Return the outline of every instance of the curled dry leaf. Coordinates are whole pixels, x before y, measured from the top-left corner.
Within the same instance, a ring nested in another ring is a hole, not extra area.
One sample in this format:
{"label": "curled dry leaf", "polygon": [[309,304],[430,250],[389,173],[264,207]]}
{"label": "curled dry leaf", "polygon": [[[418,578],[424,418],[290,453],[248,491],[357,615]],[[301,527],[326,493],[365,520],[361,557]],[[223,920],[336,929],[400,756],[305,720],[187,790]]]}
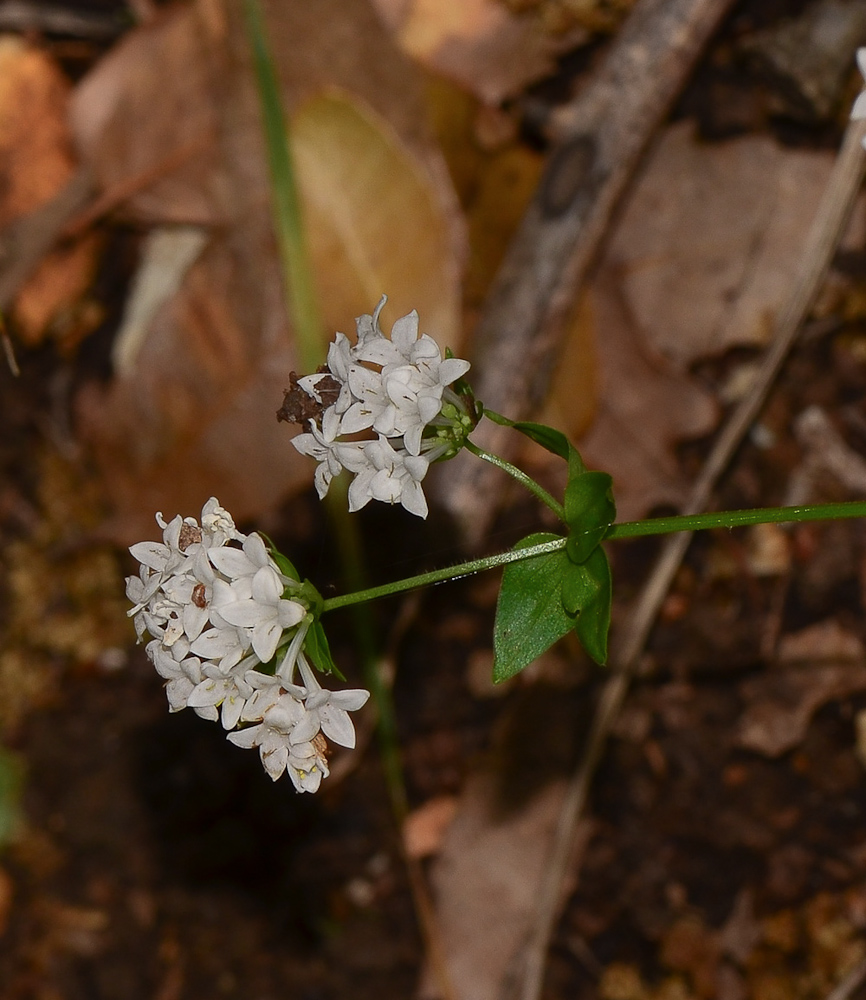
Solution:
{"label": "curled dry leaf", "polygon": [[[3,187],[0,196],[0,229],[40,208],[58,194],[71,177],[75,168],[71,134],[66,119],[70,88],[62,73],[47,54],[12,36],[2,36],[0,40],[0,162],[2,166]],[[92,235],[46,256],[18,293],[13,310],[16,332],[26,344],[35,345],[41,341],[55,318],[79,299],[92,278],[98,242]]]}
{"label": "curled dry leaf", "polygon": [[835,621],[826,621],[785,637],[780,644],[780,658],[793,665],[766,674],[744,683],[741,688],[746,704],[737,739],[739,745],[771,757],[777,757],[798,745],[804,739],[813,715],[822,705],[866,689],[866,673],[863,669],[864,650],[859,638],[843,630]]}
{"label": "curled dry leaf", "polygon": [[544,33],[540,20],[531,15],[513,13],[498,0],[374,0],[375,5],[405,51],[429,68],[458,82],[488,104],[497,104],[519,92],[526,85],[554,72],[556,55],[574,47],[589,36],[581,28],[557,35]]}

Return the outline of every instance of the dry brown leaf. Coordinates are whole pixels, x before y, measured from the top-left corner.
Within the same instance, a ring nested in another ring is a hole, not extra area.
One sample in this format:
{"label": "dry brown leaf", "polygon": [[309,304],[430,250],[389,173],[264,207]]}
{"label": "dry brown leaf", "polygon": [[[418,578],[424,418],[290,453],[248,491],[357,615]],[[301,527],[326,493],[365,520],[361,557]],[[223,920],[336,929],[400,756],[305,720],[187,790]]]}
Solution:
{"label": "dry brown leaf", "polygon": [[779,660],[784,663],[825,662],[848,662],[859,661],[864,658],[864,646],[860,639],[853,633],[845,629],[833,618],[807,627],[797,632],[783,636],[779,642],[778,655]]}
{"label": "dry brown leaf", "polygon": [[444,347],[459,348],[460,336],[458,289],[451,225],[422,170],[401,146],[389,125],[346,94],[331,93],[309,101],[293,118],[292,135],[310,250],[313,259],[326,329],[345,329],[350,318],[372,310],[384,292],[390,296],[383,323],[417,308],[424,329]]}
{"label": "dry brown leaf", "polygon": [[[613,477],[619,519],[627,520],[643,516],[654,504],[677,503],[685,496],[688,486],[681,476],[672,448],[682,439],[706,434],[715,424],[717,411],[714,401],[697,383],[655,354],[644,342],[642,326],[623,301],[616,274],[606,270],[598,274],[591,293],[596,336],[598,413],[588,432],[578,441],[582,453],[589,466],[606,469]],[[560,365],[554,402],[565,420],[564,427],[571,435],[579,431],[586,422],[586,406],[580,394],[581,379],[586,379],[579,366],[591,362],[586,349],[571,362]]]}
{"label": "dry brown leaf", "polygon": [[866,689],[866,672],[863,668],[863,647],[857,638],[844,632],[834,623],[820,623],[784,640],[782,646],[787,660],[808,661],[806,665],[776,670],[742,684],[741,691],[747,706],[741,719],[737,740],[738,745],[775,758],[795,747],[804,739],[813,715],[822,705]]}
{"label": "dry brown leaf", "polygon": [[471,254],[466,278],[465,299],[470,306],[479,307],[491,285],[510,241],[536,189],[543,166],[543,158],[536,153],[522,146],[512,145],[485,158],[474,178],[474,194],[468,212],[469,235]]}
{"label": "dry brown leaf", "polygon": [[683,368],[698,358],[741,344],[765,344],[771,332],[771,324],[790,291],[800,261],[806,234],[833,165],[832,153],[784,149],[766,136],[751,135],[711,146],[697,142],[690,121],[670,126],[651,156],[609,244],[604,264],[621,272],[620,293],[651,346]]}
{"label": "dry brown leaf", "polygon": [[[0,200],[0,228],[32,212],[52,199],[69,180],[75,168],[71,136],[66,118],[70,87],[60,70],[46,53],[32,47],[17,37],[0,37],[0,175],[2,179],[2,196]],[[54,318],[78,300],[92,279],[99,241],[91,236],[47,255],[18,293],[13,309],[16,332],[25,343],[32,346],[43,339]]]}
{"label": "dry brown leaf", "polygon": [[532,10],[537,12],[543,23],[549,30],[560,31],[579,26],[594,32],[610,31],[619,26],[625,16],[635,4],[635,0],[501,0],[508,6],[517,12]]}
{"label": "dry brown leaf", "polygon": [[[500,1000],[504,987],[520,963],[536,907],[538,890],[546,864],[564,792],[563,782],[554,782],[541,789],[522,809],[506,816],[497,814],[495,783],[489,775],[477,774],[469,779],[460,800],[458,811],[445,836],[442,851],[434,863],[432,875],[439,924],[451,979],[459,1000]],[[422,988],[422,996],[431,995],[432,983]]]}
{"label": "dry brown leaf", "polygon": [[[153,535],[153,511],[194,513],[209,495],[217,495],[240,519],[255,517],[310,481],[313,465],[290,448],[291,430],[274,420],[290,370],[297,367],[283,299],[283,275],[274,240],[260,114],[239,7],[215,0],[168,11],[153,25],[134,33],[84,81],[77,95],[75,117],[81,142],[104,184],[122,186],[172,160],[184,141],[206,138],[181,166],[132,197],[126,208],[138,221],[219,223],[176,295],[158,310],[130,369],[105,387],[87,386],[77,402],[81,432],[92,448],[116,512],[108,530],[122,542]],[[269,40],[283,80],[286,109],[297,113],[300,171],[312,222],[309,229],[330,328],[351,329],[354,316],[372,309],[383,291],[393,296],[393,315],[418,307],[424,328],[458,347],[457,294],[462,231],[444,163],[425,126],[421,89],[411,64],[396,50],[369,5],[361,0],[311,0],[301,5],[267,4]]]}
{"label": "dry brown leaf", "polygon": [[69,87],[58,68],[45,53],[33,48],[17,37],[3,35],[0,39],[0,153],[4,183],[0,212],[0,225],[5,226],[11,221],[31,212],[52,198],[70,177],[73,165],[70,137],[65,118]]}
{"label": "dry brown leaf", "polygon": [[412,811],[404,821],[403,834],[406,853],[411,858],[420,859],[436,854],[441,848],[445,834],[457,811],[458,802],[454,796],[443,795],[432,799]]}
{"label": "dry brown leaf", "polygon": [[[208,225],[223,220],[227,180],[219,165],[217,104],[213,98],[208,51],[209,34],[192,4],[164,12],[159,18],[128,33],[79,83],[73,95],[70,114],[78,148],[103,188],[110,193],[135,178],[150,178],[123,208],[138,223],[173,222]],[[167,163],[172,165],[167,175],[161,176]]]}
{"label": "dry brown leaf", "polygon": [[554,70],[556,55],[587,39],[587,33],[577,29],[558,37],[544,32],[539,20],[532,16],[513,13],[495,0],[374,0],[382,17],[391,27],[403,48],[427,67],[458,82],[488,104],[497,104]]}
{"label": "dry brown leaf", "polygon": [[579,438],[589,429],[595,416],[599,402],[599,359],[597,349],[596,319],[591,296],[584,295],[579,298],[568,325],[560,358],[553,374],[548,401],[541,418],[544,423],[566,430],[575,439]]}

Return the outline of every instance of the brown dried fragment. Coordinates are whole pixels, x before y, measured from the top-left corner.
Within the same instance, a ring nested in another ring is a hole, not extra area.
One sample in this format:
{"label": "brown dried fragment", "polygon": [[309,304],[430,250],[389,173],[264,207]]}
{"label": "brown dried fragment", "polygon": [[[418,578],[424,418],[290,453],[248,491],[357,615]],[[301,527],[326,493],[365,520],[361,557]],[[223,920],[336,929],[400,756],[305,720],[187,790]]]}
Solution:
{"label": "brown dried fragment", "polygon": [[311,742],[315,750],[327,760],[330,755],[330,748],[324,735],[320,732],[312,738]]}
{"label": "brown dried fragment", "polygon": [[203,609],[207,606],[207,602],[205,594],[205,585],[199,582],[193,589],[191,597],[192,603],[198,608]]}
{"label": "brown dried fragment", "polygon": [[299,385],[299,380],[296,372],[292,371],[289,376],[290,388],[285,392],[283,404],[277,412],[277,420],[300,424],[306,427],[311,418],[320,426],[322,415],[327,408],[335,403],[340,393],[340,383],[332,377],[326,366],[320,366],[315,373],[323,376],[316,384],[316,391],[321,399],[321,402]]}
{"label": "brown dried fragment", "polygon": [[196,525],[191,525],[185,522],[181,527],[178,544],[180,551],[185,551],[191,545],[202,541],[202,533],[200,528]]}

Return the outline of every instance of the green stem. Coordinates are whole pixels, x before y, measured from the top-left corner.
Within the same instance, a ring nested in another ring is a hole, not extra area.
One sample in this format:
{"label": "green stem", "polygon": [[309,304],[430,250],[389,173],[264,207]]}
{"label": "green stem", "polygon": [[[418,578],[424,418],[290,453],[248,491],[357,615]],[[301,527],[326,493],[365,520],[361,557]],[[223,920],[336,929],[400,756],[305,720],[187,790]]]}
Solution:
{"label": "green stem", "polygon": [[[690,515],[682,515],[615,524],[609,528],[604,540],[617,540],[634,537],[667,534],[676,532],[747,526],[765,523],[786,523],[866,517],[866,501],[714,512]],[[531,546],[469,561],[386,584],[325,600],[323,608],[325,612],[422,587],[455,579],[482,571],[557,551],[565,547],[567,539],[562,537]]]}
{"label": "green stem", "polygon": [[538,499],[552,510],[560,520],[565,521],[565,511],[563,506],[539,484],[520,469],[504,459],[489,452],[467,439],[464,443],[464,447],[473,454],[506,472],[519,482]]}
{"label": "green stem", "polygon": [[323,606],[324,612],[425,586],[443,582],[469,575],[488,569],[562,549],[566,543],[566,538],[557,538],[550,541],[527,547],[473,560],[442,569],[431,571],[387,584],[344,595],[326,599]]}
{"label": "green stem", "polygon": [[257,81],[271,182],[274,224],[283,268],[287,307],[291,313],[293,327],[304,369],[312,373],[320,363],[323,352],[321,323],[312,271],[306,244],[300,202],[291,150],[288,124],[283,110],[279,80],[269,48],[265,23],[258,0],[245,0],[244,4],[247,32],[253,55],[253,63]]}
{"label": "green stem", "polygon": [[783,523],[843,519],[866,517],[866,501],[850,502],[713,512],[690,515],[682,515],[615,524],[608,531],[605,540],[615,540],[634,537],[717,528],[729,528],[767,523]]}

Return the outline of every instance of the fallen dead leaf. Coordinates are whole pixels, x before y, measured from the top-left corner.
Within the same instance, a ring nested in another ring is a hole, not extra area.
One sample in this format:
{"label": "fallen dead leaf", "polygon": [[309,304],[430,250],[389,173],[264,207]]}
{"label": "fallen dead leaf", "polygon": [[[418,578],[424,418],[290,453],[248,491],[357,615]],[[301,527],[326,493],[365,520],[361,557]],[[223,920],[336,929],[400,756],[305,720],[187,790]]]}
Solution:
{"label": "fallen dead leaf", "polygon": [[[2,195],[0,199],[0,229],[51,201],[71,178],[75,168],[72,139],[67,120],[70,86],[59,68],[48,55],[17,37],[3,36],[0,40],[0,174],[2,178]],[[91,234],[47,255],[17,293],[12,313],[16,333],[25,344],[33,347],[44,339],[54,319],[78,300],[92,279],[100,241]]]}
{"label": "fallen dead leaf", "polygon": [[559,36],[545,32],[539,19],[530,14],[514,13],[495,0],[374,0],[375,5],[403,48],[426,67],[456,81],[489,104],[498,104],[554,70],[556,55],[576,46],[588,38],[586,30],[576,28]]}
{"label": "fallen dead leaf", "polygon": [[[554,782],[539,791],[525,807],[504,817],[499,813],[495,783],[490,776],[478,773],[469,779],[460,798],[458,811],[445,836],[442,850],[433,866],[431,878],[436,899],[436,909],[449,971],[458,1000],[493,1000],[502,996],[505,983],[520,963],[537,902],[537,893],[546,864],[564,792],[563,782]],[[432,995],[434,988],[429,980],[422,987],[422,996]]]}
{"label": "fallen dead leaf", "polygon": [[382,322],[386,324],[416,308],[424,329],[443,347],[459,348],[460,334],[457,268],[451,224],[422,169],[407,152],[387,122],[346,94],[331,93],[313,99],[296,112],[292,124],[292,136],[310,251],[313,259],[326,329],[345,329],[347,319],[372,310],[384,292],[390,296]]}
{"label": "fallen dead leaf", "polygon": [[[707,434],[717,422],[717,407],[711,396],[687,375],[679,372],[650,346],[643,337],[643,318],[632,313],[620,288],[615,272],[605,271],[598,274],[591,295],[598,371],[596,392],[598,404],[594,422],[577,443],[588,465],[604,469],[612,475],[619,520],[637,519],[658,503],[677,504],[685,497],[689,485],[682,477],[673,450],[679,441]],[[586,349],[582,357],[562,368],[557,377],[558,392],[553,401],[565,422],[564,427],[573,436],[585,426],[587,418],[586,391],[582,396],[578,388],[590,361]]]}
{"label": "fallen dead leaf", "polygon": [[778,657],[782,663],[837,662],[861,662],[864,657],[864,645],[857,636],[844,628],[833,618],[807,627],[795,633],[788,634],[780,639]]}
{"label": "fallen dead leaf", "polygon": [[[93,171],[101,187],[107,191],[125,187],[132,178],[154,177],[125,202],[122,213],[138,223],[177,223],[211,225],[225,220],[222,199],[229,195],[219,157],[217,105],[213,97],[207,48],[209,34],[194,4],[163,11],[160,16],[128,33],[77,85],[71,101],[70,119],[79,152]],[[161,167],[169,161],[173,166],[167,176],[159,176]]]}
{"label": "fallen dead leaf", "polygon": [[455,796],[437,796],[411,812],[406,818],[403,829],[404,844],[408,857],[418,859],[429,857],[438,853],[441,847],[448,828],[455,816],[458,803]]}
{"label": "fallen dead leaf", "polygon": [[774,318],[789,294],[801,260],[804,241],[833,165],[832,153],[785,149],[766,136],[752,135],[712,145],[699,143],[692,122],[675,123],[663,134],[630,198],[604,255],[604,267],[620,271],[619,289],[630,313],[638,319],[642,333],[651,347],[684,368],[697,358],[721,352],[734,345],[767,343]]}
{"label": "fallen dead leaf", "polygon": [[534,151],[515,145],[510,145],[494,153],[488,154],[478,166],[473,181],[473,192],[468,209],[469,238],[471,254],[467,271],[464,294],[468,306],[480,308],[501,263],[510,239],[517,227],[534,193],[541,175],[544,160]]}
{"label": "fallen dead leaf", "polygon": [[822,705],[866,689],[866,672],[863,668],[863,648],[858,639],[842,631],[835,623],[827,622],[809,628],[794,636],[785,637],[780,644],[780,654],[785,660],[808,664],[773,670],[742,685],[740,690],[746,704],[736,739],[738,745],[761,753],[769,757],[777,757],[798,745],[804,739],[813,715]]}

